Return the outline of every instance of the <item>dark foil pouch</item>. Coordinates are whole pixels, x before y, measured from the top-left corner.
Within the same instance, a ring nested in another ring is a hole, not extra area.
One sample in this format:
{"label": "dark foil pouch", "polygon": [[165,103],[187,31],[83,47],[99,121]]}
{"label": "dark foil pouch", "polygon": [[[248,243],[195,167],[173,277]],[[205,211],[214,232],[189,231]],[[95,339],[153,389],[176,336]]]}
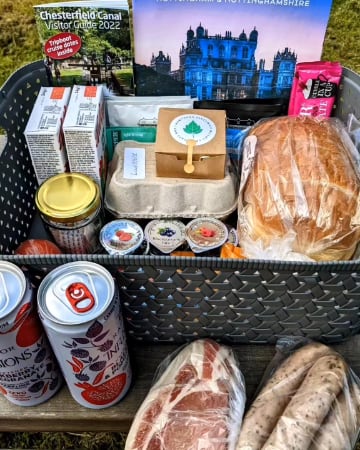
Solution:
{"label": "dark foil pouch", "polygon": [[220,109],[226,111],[227,127],[246,126],[250,126],[254,124],[260,119],[265,118],[286,115],[288,110],[289,98],[273,98],[269,99],[257,98],[244,98],[246,99],[223,100],[204,100],[194,101],[194,109]]}

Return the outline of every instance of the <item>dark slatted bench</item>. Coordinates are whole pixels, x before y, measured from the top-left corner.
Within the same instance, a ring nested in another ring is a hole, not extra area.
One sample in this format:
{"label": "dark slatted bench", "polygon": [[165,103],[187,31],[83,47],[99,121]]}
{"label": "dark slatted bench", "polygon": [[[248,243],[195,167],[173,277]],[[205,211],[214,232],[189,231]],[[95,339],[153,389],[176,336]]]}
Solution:
{"label": "dark slatted bench", "polygon": [[[163,358],[173,351],[178,346],[165,344],[149,345],[130,344],[130,349],[134,374],[132,387],[125,398],[115,406],[106,409],[94,410],[82,407],[74,401],[65,387],[50,400],[40,405],[32,407],[22,407],[10,404],[4,397],[0,398],[0,431],[15,432],[44,432],[49,431],[80,432],[88,431],[97,432],[127,432],[135,414],[151,385],[156,368]],[[247,397],[251,400],[268,364],[275,353],[274,345],[247,344],[233,346],[238,356],[241,369],[246,381]],[[360,376],[360,335],[356,335],[345,342],[338,344],[333,344],[332,347],[343,355],[357,375]]]}

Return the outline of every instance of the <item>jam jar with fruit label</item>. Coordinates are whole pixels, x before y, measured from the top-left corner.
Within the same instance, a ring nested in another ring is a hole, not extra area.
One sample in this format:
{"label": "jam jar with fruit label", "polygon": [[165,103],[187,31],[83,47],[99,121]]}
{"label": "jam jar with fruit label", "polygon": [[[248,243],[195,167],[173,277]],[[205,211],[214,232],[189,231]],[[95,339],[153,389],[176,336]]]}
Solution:
{"label": "jam jar with fruit label", "polygon": [[186,244],[185,229],[185,225],[182,221],[175,219],[157,219],[149,221],[145,228],[144,234],[150,248],[150,254],[157,255],[166,255],[170,254],[177,249],[184,249],[184,244]]}
{"label": "jam jar with fruit label", "polygon": [[192,251],[196,254],[204,256],[219,256],[221,246],[228,240],[229,231],[227,227],[223,222],[218,219],[212,218],[198,218],[191,221],[186,225],[186,239]]}
{"label": "jam jar with fruit label", "polygon": [[144,252],[144,234],[141,226],[132,220],[122,219],[114,220],[104,225],[100,232],[100,243],[109,255],[117,255],[140,254]]}
{"label": "jam jar with fruit label", "polygon": [[97,253],[101,248],[99,240],[99,233],[103,223],[103,216],[101,204],[101,194],[99,186],[94,180],[85,174],[77,173],[62,173],[51,177],[41,184],[36,193],[35,200],[36,206],[45,225],[51,234],[56,243],[65,253],[84,254],[90,254]]}

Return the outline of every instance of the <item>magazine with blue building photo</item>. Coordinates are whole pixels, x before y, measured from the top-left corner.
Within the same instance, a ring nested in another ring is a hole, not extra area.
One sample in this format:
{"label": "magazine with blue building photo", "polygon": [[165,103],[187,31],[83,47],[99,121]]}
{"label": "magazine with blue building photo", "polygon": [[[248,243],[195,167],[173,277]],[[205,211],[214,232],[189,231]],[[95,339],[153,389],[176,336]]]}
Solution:
{"label": "magazine with blue building photo", "polygon": [[289,98],[296,64],[305,61],[316,61],[320,59],[326,30],[332,4],[332,0],[132,0],[133,16],[134,71],[135,89],[136,95],[189,95],[200,100],[219,100],[249,98]]}

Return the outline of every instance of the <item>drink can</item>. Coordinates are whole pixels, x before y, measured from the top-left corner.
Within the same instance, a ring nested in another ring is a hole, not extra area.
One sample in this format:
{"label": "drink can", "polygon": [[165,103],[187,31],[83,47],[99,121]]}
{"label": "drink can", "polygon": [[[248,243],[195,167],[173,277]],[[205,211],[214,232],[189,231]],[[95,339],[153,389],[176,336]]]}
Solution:
{"label": "drink can", "polygon": [[36,193],[35,200],[36,206],[45,225],[51,234],[56,243],[65,253],[84,254],[93,254],[100,250],[99,233],[103,223],[103,217],[101,207],[101,192],[99,186],[93,179],[86,175],[81,173],[64,173],[51,177],[41,184]]}
{"label": "drink can", "polygon": [[103,267],[97,263],[82,261],[76,261],[61,265],[45,276],[38,289],[38,306],[39,314],[60,365],[72,397],[83,406],[96,409],[104,408],[116,404],[126,393],[131,383],[131,371],[124,326],[121,313],[120,300],[117,287],[111,274]]}
{"label": "drink can", "polygon": [[0,392],[12,403],[23,406],[31,406],[39,404],[51,398],[61,387],[63,379],[56,360],[36,311],[36,300],[32,286],[20,268],[12,263],[0,260]]}

